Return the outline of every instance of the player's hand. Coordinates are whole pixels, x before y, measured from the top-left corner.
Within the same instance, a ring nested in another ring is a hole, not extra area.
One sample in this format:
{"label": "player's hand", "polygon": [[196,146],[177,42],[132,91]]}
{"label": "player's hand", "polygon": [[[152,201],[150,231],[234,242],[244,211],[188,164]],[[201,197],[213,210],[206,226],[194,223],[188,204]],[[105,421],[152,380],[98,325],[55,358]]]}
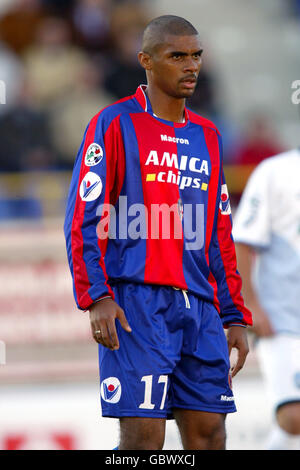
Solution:
{"label": "player's hand", "polygon": [[237,361],[231,369],[231,374],[232,378],[243,368],[246,358],[249,352],[249,348],[247,336],[247,332],[246,328],[239,326],[232,326],[228,328],[227,337],[228,348],[229,352],[229,357],[231,354],[232,348],[236,348],[238,352]]}
{"label": "player's hand", "polygon": [[112,299],[106,298],[92,305],[89,309],[92,335],[96,342],[112,350],[116,350],[119,349],[119,341],[116,329],[115,319],[119,319],[121,325],[125,331],[130,332],[132,331],[129,325],[124,312],[122,308]]}

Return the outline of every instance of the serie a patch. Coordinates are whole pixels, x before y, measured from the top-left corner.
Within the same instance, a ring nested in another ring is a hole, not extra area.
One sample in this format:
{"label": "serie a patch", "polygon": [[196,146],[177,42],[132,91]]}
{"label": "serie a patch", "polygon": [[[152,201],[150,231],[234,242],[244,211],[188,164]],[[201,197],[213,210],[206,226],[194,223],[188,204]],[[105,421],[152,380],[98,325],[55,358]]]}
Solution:
{"label": "serie a patch", "polygon": [[96,143],[92,143],[88,148],[85,157],[85,165],[88,166],[94,166],[100,163],[103,157],[103,151],[102,147],[98,144]]}

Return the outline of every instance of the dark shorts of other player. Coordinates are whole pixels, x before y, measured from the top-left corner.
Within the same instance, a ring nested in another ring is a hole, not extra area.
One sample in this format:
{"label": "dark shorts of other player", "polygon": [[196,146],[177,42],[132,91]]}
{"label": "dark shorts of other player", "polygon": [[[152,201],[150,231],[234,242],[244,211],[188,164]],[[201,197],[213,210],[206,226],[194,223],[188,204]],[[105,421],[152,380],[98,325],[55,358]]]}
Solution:
{"label": "dark shorts of other player", "polygon": [[111,286],[115,293],[115,300],[124,310],[129,323],[132,329],[132,333],[125,332],[116,320],[116,324],[120,345],[119,350],[112,351],[99,344],[100,385],[102,416],[111,417],[152,417],[172,419],[172,408],[178,408],[228,414],[236,411],[233,394],[230,384],[230,366],[227,343],[221,320],[215,306],[189,293],[166,286],[145,285],[130,283],[118,283]]}

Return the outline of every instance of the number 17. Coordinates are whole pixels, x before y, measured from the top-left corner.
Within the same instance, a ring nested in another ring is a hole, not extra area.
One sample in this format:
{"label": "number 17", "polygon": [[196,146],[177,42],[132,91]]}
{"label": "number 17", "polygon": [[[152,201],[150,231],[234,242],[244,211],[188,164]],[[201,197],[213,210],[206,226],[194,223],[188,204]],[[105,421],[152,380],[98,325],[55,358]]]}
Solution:
{"label": "number 17", "polygon": [[[145,387],[144,402],[139,405],[139,408],[146,409],[154,409],[155,405],[155,404],[151,403],[151,402],[153,375],[146,375],[141,378],[141,382],[145,382]],[[164,408],[167,391],[168,376],[166,375],[160,375],[158,381],[158,383],[164,383],[164,388],[161,402],[160,406],[160,410]]]}

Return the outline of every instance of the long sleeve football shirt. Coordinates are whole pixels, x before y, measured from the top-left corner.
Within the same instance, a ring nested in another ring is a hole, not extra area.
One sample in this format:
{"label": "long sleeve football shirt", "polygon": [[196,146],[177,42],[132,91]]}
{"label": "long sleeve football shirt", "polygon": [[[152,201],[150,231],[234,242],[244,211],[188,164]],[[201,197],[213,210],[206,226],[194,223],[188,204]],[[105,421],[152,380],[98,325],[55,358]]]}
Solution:
{"label": "long sleeve football shirt", "polygon": [[93,302],[106,295],[114,296],[110,282],[131,282],[171,286],[186,290],[216,305],[225,327],[234,323],[245,325],[252,323],[251,314],[244,305],[241,293],[241,279],[237,270],[234,242],[231,234],[232,224],[229,199],[222,164],[222,145],[220,133],[212,122],[185,108],[185,123],[175,123],[161,119],[154,115],[143,85],[138,88],[136,93],[105,108],[92,118],[87,128],[75,162],[69,193],[64,227],[70,268],[72,273],[75,299],[79,309],[86,310]]}

